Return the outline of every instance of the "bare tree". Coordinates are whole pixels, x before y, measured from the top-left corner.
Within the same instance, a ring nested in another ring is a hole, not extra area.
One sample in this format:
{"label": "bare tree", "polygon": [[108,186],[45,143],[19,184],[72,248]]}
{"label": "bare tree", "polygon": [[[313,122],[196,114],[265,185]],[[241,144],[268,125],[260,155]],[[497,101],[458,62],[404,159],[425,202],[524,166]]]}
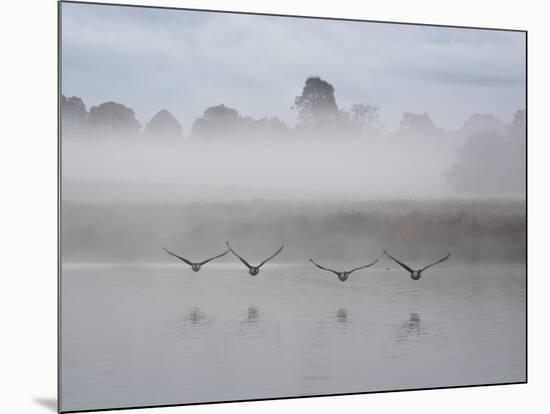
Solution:
{"label": "bare tree", "polygon": [[368,104],[362,103],[352,104],[350,111],[350,119],[354,127],[358,130],[361,136],[378,137],[383,129],[379,114],[379,107]]}

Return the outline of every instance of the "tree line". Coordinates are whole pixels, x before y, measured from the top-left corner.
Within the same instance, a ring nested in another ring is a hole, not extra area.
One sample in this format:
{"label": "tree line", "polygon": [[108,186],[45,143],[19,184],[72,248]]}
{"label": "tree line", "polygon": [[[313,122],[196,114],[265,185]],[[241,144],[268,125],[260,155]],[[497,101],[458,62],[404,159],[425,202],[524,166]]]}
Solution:
{"label": "tree line", "polygon": [[[336,103],[334,87],[326,81],[318,77],[309,77],[306,81],[300,96],[295,97],[292,108],[297,111],[298,122],[295,128],[290,127],[277,117],[267,117],[256,119],[246,116],[241,116],[237,110],[221,104],[207,108],[199,118],[193,123],[190,134],[190,138],[216,139],[230,135],[243,138],[263,136],[282,138],[298,134],[302,135],[311,132],[328,136],[331,132],[350,135],[378,135],[383,128],[379,116],[379,108],[370,104],[356,103],[347,111],[338,107]],[[112,138],[117,137],[130,138],[142,135],[158,138],[180,139],[184,136],[181,124],[171,113],[164,109],[160,111],[144,126],[136,119],[134,111],[123,104],[111,101],[102,103],[87,110],[84,102],[81,97],[61,95],[62,131],[65,139],[74,139],[92,136],[96,138],[105,137]]]}
{"label": "tree line", "polygon": [[125,105],[111,101],[92,106],[88,111],[81,97],[68,97],[61,95],[61,123],[63,139],[92,138],[96,139],[107,138],[135,138],[140,135],[158,138],[179,139],[182,135],[182,127],[175,117],[166,110],[161,110],[143,127],[136,118],[133,110]]}
{"label": "tree line", "polygon": [[[517,110],[510,125],[489,114],[473,114],[458,131],[449,132],[437,127],[427,114],[404,113],[397,131],[384,135],[384,143],[424,144],[429,151],[430,145],[441,145],[447,143],[449,138],[460,138],[464,141],[458,149],[457,160],[445,173],[448,184],[457,192],[484,194],[525,192],[526,120],[525,110]],[[192,124],[189,138],[205,141],[262,139],[267,138],[281,141],[299,138],[330,142],[346,142],[354,139],[374,142],[381,138],[384,126],[380,119],[380,110],[377,106],[362,102],[355,103],[348,110],[337,106],[334,86],[317,76],[307,78],[300,95],[294,98],[292,108],[297,114],[296,127],[290,127],[277,117],[265,117],[257,119],[239,114],[238,110],[221,104],[207,108]],[[144,126],[136,119],[134,110],[122,104],[110,101],[91,107],[89,111],[81,98],[61,95],[62,134],[64,140],[93,139],[133,139],[141,137],[155,141],[166,141],[177,142],[183,139],[183,127],[171,113],[164,109],[155,114]]]}

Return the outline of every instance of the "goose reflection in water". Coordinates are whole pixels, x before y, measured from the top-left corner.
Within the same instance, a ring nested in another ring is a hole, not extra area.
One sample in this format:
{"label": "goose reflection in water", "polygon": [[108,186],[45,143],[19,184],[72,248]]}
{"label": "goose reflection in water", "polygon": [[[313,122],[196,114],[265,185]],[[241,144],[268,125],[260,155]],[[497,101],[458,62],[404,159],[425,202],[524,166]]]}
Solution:
{"label": "goose reflection in water", "polygon": [[243,317],[236,327],[236,335],[242,339],[247,341],[251,341],[255,343],[268,343],[272,342],[277,344],[279,347],[280,336],[279,327],[268,318],[265,315],[259,307],[255,305],[250,305],[247,309],[243,311]]}
{"label": "goose reflection in water", "polygon": [[194,307],[184,313],[175,316],[175,323],[176,325],[174,329],[178,338],[183,339],[198,339],[202,338],[208,327],[210,321],[207,315],[197,307]]}
{"label": "goose reflection in water", "polygon": [[336,315],[336,320],[337,324],[341,324],[346,325],[350,322],[348,313],[347,309],[343,308],[341,308],[337,310]]}
{"label": "goose reflection in water", "polygon": [[247,314],[245,318],[242,322],[248,324],[257,324],[259,319],[260,313],[257,307],[255,306],[249,306],[247,312]]}
{"label": "goose reflection in water", "polygon": [[406,322],[406,327],[409,333],[414,333],[418,335],[420,334],[421,328],[421,319],[419,314],[415,313],[411,313],[409,316],[409,320]]}
{"label": "goose reflection in water", "polygon": [[420,336],[427,335],[426,331],[419,314],[414,312],[409,314],[409,319],[401,322],[398,325],[398,332],[396,336],[396,343],[402,343],[406,341],[411,338]]}
{"label": "goose reflection in water", "polygon": [[323,333],[323,337],[330,334],[330,332],[339,331],[343,329],[348,327],[351,322],[350,314],[347,308],[338,308],[331,316],[319,321],[318,330]]}
{"label": "goose reflection in water", "polygon": [[203,325],[207,322],[207,318],[205,314],[197,307],[193,307],[188,313],[184,315],[182,319],[185,325],[194,326]]}

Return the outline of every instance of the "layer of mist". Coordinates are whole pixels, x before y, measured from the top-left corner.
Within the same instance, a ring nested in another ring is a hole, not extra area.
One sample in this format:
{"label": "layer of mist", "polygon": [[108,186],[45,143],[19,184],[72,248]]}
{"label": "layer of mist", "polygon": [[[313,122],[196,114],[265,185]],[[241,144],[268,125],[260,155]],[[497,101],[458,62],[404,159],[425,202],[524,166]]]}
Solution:
{"label": "layer of mist", "polygon": [[304,141],[292,143],[263,142],[259,144],[205,143],[188,142],[166,146],[113,144],[66,143],[63,149],[63,196],[65,200],[102,202],[119,201],[226,201],[244,199],[277,199],[348,198],[359,199],[403,197],[407,198],[449,197],[454,194],[447,184],[443,173],[456,157],[452,150],[442,145],[417,145],[408,149],[398,142],[386,144],[357,142],[346,145],[325,144]]}

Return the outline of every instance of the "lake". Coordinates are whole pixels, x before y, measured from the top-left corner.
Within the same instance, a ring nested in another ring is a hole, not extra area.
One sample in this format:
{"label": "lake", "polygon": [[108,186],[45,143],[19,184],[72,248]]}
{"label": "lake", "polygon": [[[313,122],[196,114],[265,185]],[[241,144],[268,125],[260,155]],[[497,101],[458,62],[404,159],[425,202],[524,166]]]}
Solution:
{"label": "lake", "polygon": [[[347,282],[340,282],[335,275],[307,265],[266,264],[257,277],[251,277],[246,269],[237,263],[208,263],[198,274],[183,264],[64,264],[62,270],[62,313],[61,402],[63,411],[343,393],[496,383],[520,382],[525,380],[525,264],[478,265],[450,262],[446,265],[429,269],[419,281],[413,281],[403,269],[380,265],[353,273]],[[341,270],[354,266],[325,264]]]}

